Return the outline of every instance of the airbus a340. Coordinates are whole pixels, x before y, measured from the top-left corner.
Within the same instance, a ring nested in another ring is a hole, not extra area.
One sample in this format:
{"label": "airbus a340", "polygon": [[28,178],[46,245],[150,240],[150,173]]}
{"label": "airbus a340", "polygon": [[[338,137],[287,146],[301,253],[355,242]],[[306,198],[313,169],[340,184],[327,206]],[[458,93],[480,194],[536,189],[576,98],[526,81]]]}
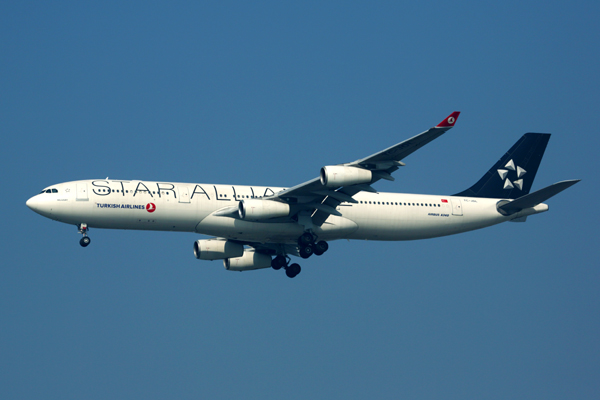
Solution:
{"label": "airbus a340", "polygon": [[195,232],[214,237],[195,241],[193,246],[195,258],[202,260],[223,260],[226,270],[243,271],[271,267],[276,270],[283,268],[289,278],[296,277],[302,268],[288,256],[308,257],[325,253],[331,241],[341,239],[396,241],[432,238],[475,230],[508,221],[523,222],[530,215],[548,211],[548,206],[542,203],[580,180],[561,181],[530,194],[530,189],[547,145],[550,134],[528,133],[522,136],[498,162],[472,187],[454,195],[427,195],[378,192],[372,185],[381,179],[394,180],[391,174],[404,165],[403,159],[449,130],[455,125],[460,112],[454,112],[433,128],[384,150],[350,163],[322,167],[319,177],[290,188],[101,179],[67,182],[50,186],[28,200],[26,204],[30,209],[50,219],[76,225],[83,236],[79,242],[84,248],[90,244],[89,228],[96,228]]}

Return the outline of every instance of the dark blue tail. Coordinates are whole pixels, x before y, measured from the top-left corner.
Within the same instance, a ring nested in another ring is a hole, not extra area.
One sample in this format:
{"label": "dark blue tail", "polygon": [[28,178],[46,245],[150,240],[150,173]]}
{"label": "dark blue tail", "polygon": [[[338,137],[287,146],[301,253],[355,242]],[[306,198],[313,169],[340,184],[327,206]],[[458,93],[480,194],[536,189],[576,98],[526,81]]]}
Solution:
{"label": "dark blue tail", "polygon": [[477,183],[470,188],[455,195],[456,196],[513,199],[521,197],[529,193],[551,134],[535,133],[526,133],[510,149]]}

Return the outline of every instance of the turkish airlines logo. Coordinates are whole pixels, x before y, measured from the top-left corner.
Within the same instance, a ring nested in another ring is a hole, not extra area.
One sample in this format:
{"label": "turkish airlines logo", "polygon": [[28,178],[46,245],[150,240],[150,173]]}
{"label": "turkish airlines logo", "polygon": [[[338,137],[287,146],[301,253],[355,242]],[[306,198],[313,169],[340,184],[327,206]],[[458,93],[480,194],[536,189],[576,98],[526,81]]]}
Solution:
{"label": "turkish airlines logo", "polygon": [[156,205],[153,203],[148,203],[146,206],[146,210],[150,213],[154,213],[152,212],[156,211]]}
{"label": "turkish airlines logo", "polygon": [[455,118],[451,116],[451,118],[450,116],[447,120],[448,124],[452,125],[453,124],[455,123]]}

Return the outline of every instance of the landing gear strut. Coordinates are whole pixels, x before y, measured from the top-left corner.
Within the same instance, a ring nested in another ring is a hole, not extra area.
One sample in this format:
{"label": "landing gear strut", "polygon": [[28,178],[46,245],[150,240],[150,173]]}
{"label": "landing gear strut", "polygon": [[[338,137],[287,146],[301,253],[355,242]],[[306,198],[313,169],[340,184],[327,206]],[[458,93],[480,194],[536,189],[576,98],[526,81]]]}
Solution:
{"label": "landing gear strut", "polygon": [[86,247],[90,244],[91,240],[87,235],[87,233],[89,230],[86,223],[82,223],[78,225],[78,232],[82,234],[83,236],[79,242],[82,247]]}

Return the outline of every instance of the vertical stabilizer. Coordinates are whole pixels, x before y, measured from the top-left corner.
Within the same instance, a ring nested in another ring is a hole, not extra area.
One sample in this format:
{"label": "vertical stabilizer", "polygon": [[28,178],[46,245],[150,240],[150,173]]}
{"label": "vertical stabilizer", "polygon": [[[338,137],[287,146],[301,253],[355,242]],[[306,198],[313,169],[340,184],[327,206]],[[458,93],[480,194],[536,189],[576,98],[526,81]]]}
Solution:
{"label": "vertical stabilizer", "polygon": [[514,199],[521,197],[529,193],[542,158],[551,134],[535,133],[526,133],[508,151],[475,185],[464,191],[456,194],[456,196]]}

